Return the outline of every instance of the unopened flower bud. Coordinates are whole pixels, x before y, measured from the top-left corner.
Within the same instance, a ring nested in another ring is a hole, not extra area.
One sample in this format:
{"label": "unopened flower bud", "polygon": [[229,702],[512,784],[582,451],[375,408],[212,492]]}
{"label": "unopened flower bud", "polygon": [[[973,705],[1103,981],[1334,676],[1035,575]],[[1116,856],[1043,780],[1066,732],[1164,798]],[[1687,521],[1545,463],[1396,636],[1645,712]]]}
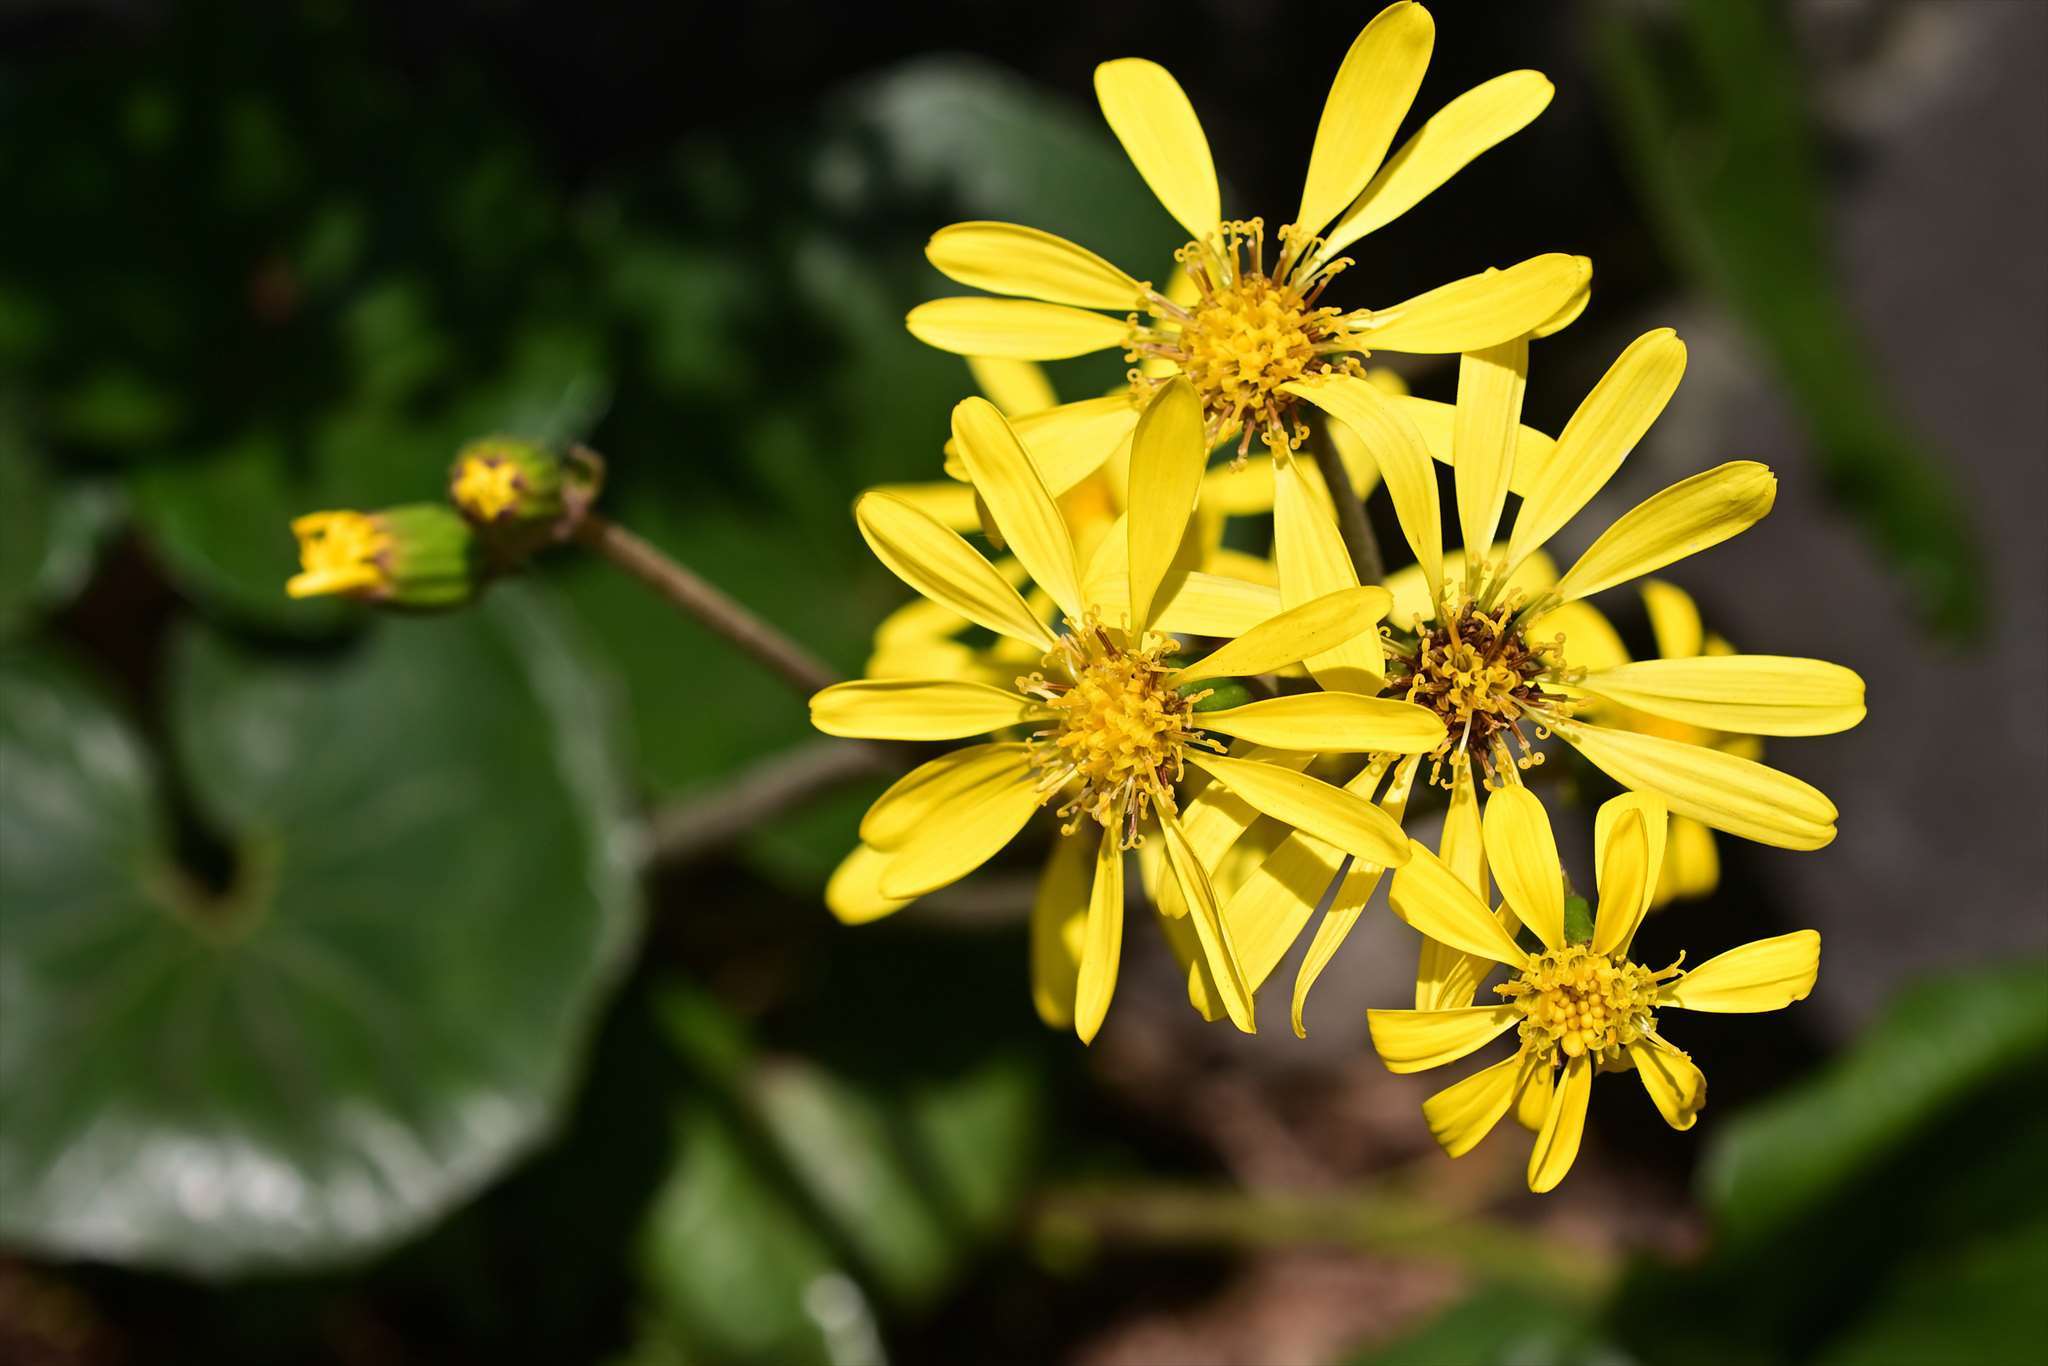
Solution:
{"label": "unopened flower bud", "polygon": [[302,571],[287,582],[286,591],[292,598],[337,595],[411,608],[453,607],[471,599],[480,583],[480,568],[474,531],[462,517],[441,504],[411,504],[370,513],[346,510],[316,512],[296,519],[291,527],[299,542]]}
{"label": "unopened flower bud", "polygon": [[596,496],[602,470],[594,454],[577,447],[564,457],[537,443],[499,435],[470,442],[459,451],[449,476],[450,498],[470,521],[492,533],[537,532],[547,539],[563,539]]}

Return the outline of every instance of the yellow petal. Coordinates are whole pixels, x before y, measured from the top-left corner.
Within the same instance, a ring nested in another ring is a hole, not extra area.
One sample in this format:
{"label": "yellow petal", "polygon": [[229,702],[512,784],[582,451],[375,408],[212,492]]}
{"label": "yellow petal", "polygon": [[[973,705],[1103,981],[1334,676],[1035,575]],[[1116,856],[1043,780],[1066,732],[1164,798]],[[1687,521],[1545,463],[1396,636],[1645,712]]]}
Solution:
{"label": "yellow petal", "polygon": [[1453,443],[1455,488],[1463,546],[1467,547],[1468,582],[1472,576],[1474,547],[1482,554],[1492,546],[1504,506],[1519,438],[1519,423],[1528,366],[1528,338],[1523,336],[1461,357]]}
{"label": "yellow petal", "polygon": [[[1320,499],[1308,484],[1306,463],[1293,459],[1272,463],[1275,486],[1274,519],[1274,550],[1282,601],[1291,609],[1358,587],[1356,572],[1324,493]],[[1368,635],[1361,633],[1305,659],[1311,675],[1324,687],[1360,692],[1376,692],[1386,663],[1377,630]]]}
{"label": "yellow petal", "polygon": [[906,503],[926,513],[949,529],[960,532],[976,530],[979,524],[975,491],[971,485],[950,479],[930,482],[886,484],[875,486],[867,491]]}
{"label": "yellow petal", "polygon": [[1664,801],[1655,793],[1627,792],[1603,804],[1596,813],[1594,855],[1599,900],[1592,948],[1601,953],[1626,952],[1654,896],[1656,879],[1662,866],[1669,822]]}
{"label": "yellow petal", "polygon": [[[1286,836],[1252,868],[1224,904],[1222,914],[1236,944],[1250,986],[1256,991],[1274,970],[1330,887],[1346,856],[1322,842],[1296,832]],[[1385,769],[1367,769],[1348,782],[1345,789],[1369,800]]]}
{"label": "yellow petal", "polygon": [[[1183,801],[1176,816],[1181,833],[1196,860],[1206,869],[1217,868],[1259,816],[1257,809],[1223,786],[1192,776],[1186,786],[1194,794]],[[1298,770],[1306,767],[1313,755],[1269,750],[1242,744],[1233,748],[1235,756]],[[1185,916],[1189,908],[1170,879],[1156,889],[1154,898],[1160,914],[1174,920]]]}
{"label": "yellow petal", "polygon": [[1568,1172],[1576,1157],[1582,1141],[1592,1082],[1592,1064],[1589,1056],[1581,1055],[1568,1061],[1561,1080],[1554,1091],[1528,1165],[1528,1184],[1531,1192],[1542,1193],[1552,1190]]}
{"label": "yellow petal", "polygon": [[1684,375],[1686,348],[1671,329],[1656,329],[1636,339],[1613,364],[1580,405],[1558,439],[1542,482],[1531,489],[1517,517],[1511,540],[1511,562],[1538,547],[1566,524],[1606,483],[1662,411]]}
{"label": "yellow petal", "polygon": [[1369,1009],[1368,1022],[1372,1042],[1386,1068],[1397,1073],[1412,1073],[1452,1062],[1471,1053],[1515,1025],[1522,1016],[1511,1002],[1438,1011]]}
{"label": "yellow petal", "polygon": [[1336,753],[1378,753],[1423,754],[1433,751],[1446,738],[1443,724],[1433,711],[1397,699],[1336,692],[1315,692],[1285,695],[1198,715],[1201,727],[1278,749]]}
{"label": "yellow petal", "polygon": [[1629,1044],[1627,1050],[1645,1089],[1661,1114],[1674,1130],[1691,1130],[1706,1099],[1706,1082],[1700,1070],[1685,1053],[1652,1036]]}
{"label": "yellow petal", "polygon": [[879,890],[879,879],[890,857],[886,853],[861,843],[838,866],[828,880],[825,891],[827,909],[843,924],[856,925],[868,923],[886,916],[909,904],[912,898],[885,897]]}
{"label": "yellow petal", "polygon": [[[1455,404],[1403,394],[1388,400],[1412,425],[1433,459],[1440,464],[1453,465],[1456,413]],[[1541,480],[1555,446],[1552,437],[1532,427],[1521,425],[1518,429],[1518,441],[1510,475],[1509,490],[1522,497]]]}
{"label": "yellow petal", "polygon": [[[1292,1026],[1297,1037],[1305,1037],[1305,1002],[1311,987],[1359,919],[1385,871],[1383,866],[1355,860],[1324,916],[1298,970],[1291,1004]],[[1397,764],[1387,790],[1378,805],[1395,822],[1402,820],[1421,758],[1413,755]],[[1370,770],[1348,785],[1348,789],[1368,796],[1372,780]],[[1276,850],[1276,857],[1295,840],[1321,851],[1329,848],[1307,837],[1295,836]],[[1335,850],[1329,852],[1335,868]],[[1314,901],[1306,909],[1313,910]]]}
{"label": "yellow petal", "polygon": [[1268,763],[1226,757],[1189,750],[1187,760],[1267,815],[1351,854],[1384,866],[1399,866],[1407,861],[1407,848],[1398,823],[1372,803],[1308,775]]}
{"label": "yellow petal", "polygon": [[1177,683],[1212,678],[1247,677],[1271,672],[1332,649],[1366,631],[1374,631],[1391,604],[1391,595],[1377,586],[1353,586],[1294,605],[1199,660],[1176,670],[1169,681]]}
{"label": "yellow petal", "polygon": [[1367,381],[1350,375],[1334,374],[1316,380],[1283,386],[1286,391],[1306,399],[1352,428],[1376,459],[1406,538],[1430,585],[1442,582],[1442,538],[1436,472],[1421,438],[1396,404]]}
{"label": "yellow petal", "polygon": [[921,827],[895,848],[877,883],[882,895],[896,897],[919,896],[946,885],[974,871],[1011,841],[1040,805],[1037,773],[1027,765],[1020,765],[1009,772],[991,777],[930,814]]}
{"label": "yellow petal", "polygon": [[1197,242],[1207,239],[1220,220],[1220,193],[1210,150],[1192,106],[1177,81],[1163,68],[1145,59],[1127,58],[1103,63],[1096,68],[1094,85],[1104,116],[1141,176],[1167,210]]}
{"label": "yellow petal", "polygon": [[[1202,572],[1191,572],[1180,581],[1158,609],[1155,629],[1171,633],[1226,638],[1247,632],[1281,611],[1281,597],[1276,587]],[[1122,599],[1114,594],[1096,601],[1117,601]]]}
{"label": "yellow petal", "polygon": [[1228,464],[1215,466],[1205,472],[1198,505],[1206,512],[1214,512],[1224,516],[1243,516],[1272,511],[1275,502],[1274,462],[1266,460],[1248,462],[1240,469],[1234,469]]}
{"label": "yellow petal", "polygon": [[1854,727],[1865,715],[1863,679],[1849,669],[1819,660],[1768,655],[1729,655],[1640,661],[1590,674],[1578,689],[1647,713],[1712,730],[1768,736],[1806,736],[1832,734]]}
{"label": "yellow petal", "polygon": [[1082,942],[1089,913],[1095,862],[1089,840],[1077,837],[1057,837],[1038,884],[1030,924],[1031,989],[1035,1010],[1049,1028],[1066,1029],[1074,1023],[1080,959],[1074,947]]}
{"label": "yellow petal", "polygon": [[1432,1135],[1450,1157],[1460,1157],[1472,1149],[1490,1133],[1511,1106],[1519,1079],[1529,1065],[1526,1055],[1517,1053],[1468,1077],[1429,1097],[1423,1104],[1423,1115]]}
{"label": "yellow petal", "polygon": [[[1405,627],[1412,622],[1434,620],[1436,609],[1433,592],[1425,579],[1420,565],[1409,565],[1388,574],[1383,583],[1395,600],[1388,619],[1395,625]],[[1554,565],[1540,552],[1523,561],[1503,583],[1503,589],[1519,592],[1525,601],[1533,600],[1555,585]],[[1444,553],[1442,564],[1447,581],[1459,582],[1464,574],[1465,558],[1463,548],[1454,548]],[[1497,541],[1487,559],[1498,559],[1504,556],[1505,546]]]}
{"label": "yellow petal", "polygon": [[1824,794],[1806,783],[1761,764],[1707,747],[1650,735],[1571,722],[1557,726],[1558,734],[1624,787],[1658,793],[1673,812],[1737,836],[1781,848],[1818,849],[1834,840],[1837,810]]}
{"label": "yellow petal", "polygon": [[1158,814],[1169,868],[1187,906],[1211,976],[1231,1022],[1244,1033],[1256,1032],[1252,995],[1227,928],[1222,921],[1212,884],[1175,817],[1162,809]]}
{"label": "yellow petal", "polygon": [[1070,620],[1080,621],[1086,612],[1074,546],[1064,518],[1035,465],[997,408],[986,399],[971,396],[954,407],[952,433],[969,473],[1011,552]]}
{"label": "yellow petal", "polygon": [[1660,878],[1653,905],[1660,905],[1672,900],[1698,898],[1711,894],[1718,884],[1719,866],[1717,850],[1712,832],[1699,822],[1683,817],[1672,819]]}
{"label": "yellow petal", "polygon": [[1412,857],[1396,874],[1388,898],[1395,915],[1422,933],[1452,947],[1512,966],[1520,966],[1526,959],[1490,908],[1478,899],[1464,881],[1426,848],[1411,840]]}
{"label": "yellow petal", "polygon": [[1683,974],[1660,991],[1658,1004],[1718,1013],[1750,1013],[1780,1009],[1809,995],[1817,975],[1821,936],[1814,930],[1803,930],[1734,948]]}
{"label": "yellow petal", "polygon": [[938,740],[971,737],[1019,723],[1042,708],[1030,699],[1004,689],[973,682],[930,680],[859,680],[830,686],[812,697],[810,704],[812,725],[827,734],[846,737],[912,740]]}
{"label": "yellow petal", "polygon": [[1160,389],[1139,419],[1132,443],[1128,552],[1130,621],[1133,631],[1153,626],[1159,592],[1179,552],[1201,483],[1208,450],[1201,404],[1190,382],[1177,378]]}
{"label": "yellow petal", "polygon": [[1418,90],[1431,53],[1435,26],[1427,11],[1419,5],[1402,0],[1383,9],[1355,38],[1332,84],[1317,130],[1296,222],[1308,232],[1318,232],[1358,197],[1378,169]]}
{"label": "yellow petal", "polygon": [[[911,644],[926,645],[945,640],[971,628],[974,624],[945,604],[920,597],[908,602],[888,614],[874,632],[877,647]],[[998,575],[1014,587],[1028,582],[1025,570],[1013,558],[1006,557],[991,563]],[[1023,649],[1030,658],[1032,648],[1011,642],[1009,648]]]}
{"label": "yellow petal", "polygon": [[966,359],[977,389],[1013,420],[1058,406],[1057,394],[1043,368],[1033,361],[1002,357],[970,356]]}
{"label": "yellow petal", "polygon": [[1519,1089],[1515,1105],[1515,1116],[1518,1123],[1534,1135],[1540,1131],[1547,1116],[1556,1086],[1556,1069],[1545,1062],[1531,1068]]}
{"label": "yellow petal", "polygon": [[1691,658],[1702,653],[1704,638],[1703,624],[1696,603],[1685,591],[1665,581],[1651,579],[1643,582],[1640,587],[1660,657],[1671,659]]}
{"label": "yellow petal", "polygon": [[1391,156],[1327,234],[1327,243],[1317,255],[1322,260],[1334,258],[1344,247],[1405,213],[1482,153],[1526,126],[1548,105],[1554,92],[1551,83],[1537,71],[1522,70],[1503,74],[1460,95],[1436,113]]}
{"label": "yellow petal", "polygon": [[[1138,414],[1127,394],[1115,394],[1039,410],[1012,420],[1012,431],[1030,454],[1049,490],[1058,498],[1097,472],[1128,441]],[[955,442],[948,440],[946,472],[959,480],[968,477]]]}
{"label": "yellow petal", "polygon": [[915,835],[933,815],[1015,772],[1027,772],[1030,766],[1025,745],[1017,741],[964,747],[924,763],[896,781],[870,805],[859,827],[861,841],[880,850],[894,850]]}
{"label": "yellow petal", "polygon": [[1092,887],[1088,902],[1084,947],[1078,971],[1074,1011],[1076,1033],[1084,1044],[1092,1042],[1107,1012],[1117,981],[1124,915],[1123,854],[1119,829],[1103,829],[1093,866]]}
{"label": "yellow petal", "polygon": [[1034,360],[1064,359],[1124,346],[1130,330],[1125,319],[1035,300],[966,296],[931,300],[912,309],[905,320],[910,333],[927,344],[959,355]]}
{"label": "yellow petal", "polygon": [[1116,266],[1073,242],[1035,228],[1003,222],[977,221],[951,225],[935,233],[926,247],[926,255],[935,267],[952,280],[996,293],[1085,308],[1127,312],[1140,306],[1145,287]]}
{"label": "yellow petal", "polygon": [[1561,634],[1564,638],[1565,659],[1573,670],[1601,670],[1630,662],[1626,647],[1604,614],[1584,600],[1562,604],[1532,620],[1527,627],[1527,639],[1548,642]]}
{"label": "yellow petal", "polygon": [[1044,650],[1052,648],[1055,636],[1032,613],[1016,590],[983,557],[957,533],[941,525],[928,514],[889,496],[871,493],[862,495],[855,503],[856,518],[864,539],[884,565],[925,597],[950,608],[972,622]]}
{"label": "yellow petal", "polygon": [[1547,949],[1557,949],[1565,944],[1564,903],[1562,868],[1550,823],[1539,799],[1526,788],[1515,784],[1492,794],[1485,805],[1484,835],[1488,865],[1507,902]]}
{"label": "yellow petal", "polygon": [[1504,270],[1494,269],[1458,280],[1385,309],[1375,310],[1354,326],[1361,342],[1372,349],[1425,354],[1453,354],[1494,346],[1529,332],[1556,314],[1591,279],[1591,262],[1583,257],[1554,253],[1528,259]]}
{"label": "yellow petal", "polygon": [[1555,591],[1566,601],[1586,596],[1650,572],[1739,534],[1764,516],[1774,503],[1776,480],[1768,468],[1755,462],[1728,462],[1663,490],[1618,519],[1560,580]]}
{"label": "yellow petal", "polygon": [[[1453,757],[1452,793],[1446,812],[1439,851],[1441,861],[1467,885],[1483,904],[1491,902],[1481,817],[1469,755],[1461,752]],[[1415,991],[1416,1009],[1441,1009],[1471,1005],[1480,983],[1492,968],[1493,960],[1453,948],[1425,935],[1421,937]],[[1503,920],[1503,926],[1511,935],[1514,929]]]}

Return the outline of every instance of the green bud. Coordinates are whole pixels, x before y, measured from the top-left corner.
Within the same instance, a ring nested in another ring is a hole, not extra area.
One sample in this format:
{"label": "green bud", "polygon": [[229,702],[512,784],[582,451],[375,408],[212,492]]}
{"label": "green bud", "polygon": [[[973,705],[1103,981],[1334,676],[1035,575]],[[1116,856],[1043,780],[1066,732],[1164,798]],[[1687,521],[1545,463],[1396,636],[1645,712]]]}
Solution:
{"label": "green bud", "polygon": [[464,515],[479,526],[493,531],[534,530],[544,533],[543,539],[560,539],[568,533],[596,495],[601,478],[601,464],[593,453],[579,447],[562,457],[535,442],[500,436],[471,441],[459,451],[449,476],[449,496]]}
{"label": "green bud", "polygon": [[421,503],[367,513],[346,510],[312,513],[294,520],[293,529],[299,540],[302,571],[287,583],[287,592],[294,598],[334,595],[418,609],[454,607],[470,599],[482,581],[476,536],[466,520],[445,505]]}
{"label": "green bud", "polygon": [[1235,678],[1220,678],[1195,681],[1179,685],[1177,692],[1183,696],[1192,696],[1207,691],[1207,695],[1199,697],[1193,704],[1193,710],[1198,713],[1222,710],[1244,705],[1254,700],[1253,694],[1243,681]]}
{"label": "green bud", "polygon": [[1584,945],[1590,943],[1594,934],[1595,923],[1592,907],[1585,897],[1570,893],[1565,900],[1565,931],[1567,942],[1574,945]]}

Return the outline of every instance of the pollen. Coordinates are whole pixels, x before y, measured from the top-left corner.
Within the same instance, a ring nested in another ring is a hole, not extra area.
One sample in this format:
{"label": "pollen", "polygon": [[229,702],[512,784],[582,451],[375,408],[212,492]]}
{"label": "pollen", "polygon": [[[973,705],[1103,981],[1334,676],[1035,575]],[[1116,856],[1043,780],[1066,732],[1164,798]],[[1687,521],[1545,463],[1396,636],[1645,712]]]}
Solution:
{"label": "pollen", "polygon": [[449,488],[453,501],[464,511],[482,522],[496,521],[517,504],[522,488],[522,476],[517,466],[509,461],[485,455],[465,456]]}
{"label": "pollen", "polygon": [[1063,833],[1074,834],[1085,816],[1107,829],[1120,829],[1125,848],[1139,844],[1139,824],[1149,810],[1175,811],[1173,787],[1184,774],[1184,751],[1190,744],[1223,749],[1193,725],[1194,707],[1201,695],[1183,695],[1165,681],[1173,669],[1166,656],[1175,647],[1171,637],[1153,635],[1136,643],[1092,618],[1069,627],[1043,661],[1045,670],[1017,680],[1019,689],[1044,702],[1052,723],[1029,737],[1031,760],[1041,773],[1041,801],[1071,793],[1055,813],[1064,820]]}
{"label": "pollen", "polygon": [[324,511],[297,517],[291,526],[298,540],[302,571],[287,582],[286,591],[293,599],[333,594],[370,595],[388,586],[388,576],[382,560],[391,547],[391,537],[378,521],[367,515],[352,511]]}
{"label": "pollen", "polygon": [[1587,1055],[1607,1064],[1619,1064],[1628,1045],[1655,1031],[1654,1007],[1660,983],[1678,974],[1676,966],[1657,973],[1619,957],[1597,953],[1582,945],[1567,945],[1534,958],[1514,979],[1495,988],[1497,993],[1513,1002],[1523,1015],[1518,1028],[1523,1047],[1555,1063]]}
{"label": "pollen", "polygon": [[[1239,435],[1237,456],[1244,459],[1255,431],[1274,452],[1298,448],[1308,434],[1283,386],[1334,371],[1362,375],[1364,353],[1341,310],[1315,303],[1330,280],[1350,264],[1348,257],[1311,267],[1318,240],[1292,224],[1280,229],[1281,252],[1272,275],[1266,274],[1263,220],[1222,224],[1220,245],[1190,243],[1175,253],[1200,295],[1186,308],[1153,291],[1146,299],[1149,321],[1134,316],[1126,361],[1165,360],[1191,381],[1203,403],[1211,443]],[[1134,368],[1129,379],[1141,401],[1163,378]]]}
{"label": "pollen", "polygon": [[1442,782],[1441,762],[1458,752],[1470,753],[1482,765],[1489,788],[1498,785],[1500,774],[1509,767],[1527,769],[1543,762],[1523,724],[1534,726],[1536,740],[1547,737],[1550,720],[1571,714],[1569,699],[1543,688],[1544,682],[1564,679],[1561,636],[1547,643],[1531,642],[1516,615],[1521,600],[1513,595],[1489,608],[1467,599],[1446,605],[1433,623],[1418,623],[1416,639],[1411,647],[1390,643],[1389,692],[1435,711],[1446,727],[1446,739],[1434,755],[1433,782]]}

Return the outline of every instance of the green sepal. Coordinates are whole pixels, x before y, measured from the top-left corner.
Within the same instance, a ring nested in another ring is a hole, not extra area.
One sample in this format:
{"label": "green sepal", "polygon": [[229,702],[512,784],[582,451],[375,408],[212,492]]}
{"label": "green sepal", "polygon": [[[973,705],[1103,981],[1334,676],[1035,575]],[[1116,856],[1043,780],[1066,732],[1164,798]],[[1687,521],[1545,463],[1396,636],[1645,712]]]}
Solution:
{"label": "green sepal", "polygon": [[1572,893],[1565,898],[1565,932],[1568,943],[1575,945],[1589,944],[1593,937],[1595,926],[1593,910],[1586,898]]}
{"label": "green sepal", "polygon": [[467,520],[444,504],[406,504],[369,515],[391,540],[381,559],[386,582],[377,600],[393,606],[418,609],[435,609],[459,606],[474,597],[481,583],[481,562],[476,536]]}
{"label": "green sepal", "polygon": [[1242,679],[1222,678],[1192,681],[1179,686],[1176,691],[1183,696],[1191,696],[1207,691],[1207,695],[1199,697],[1193,704],[1193,710],[1199,713],[1228,709],[1247,704],[1254,700],[1254,696]]}

